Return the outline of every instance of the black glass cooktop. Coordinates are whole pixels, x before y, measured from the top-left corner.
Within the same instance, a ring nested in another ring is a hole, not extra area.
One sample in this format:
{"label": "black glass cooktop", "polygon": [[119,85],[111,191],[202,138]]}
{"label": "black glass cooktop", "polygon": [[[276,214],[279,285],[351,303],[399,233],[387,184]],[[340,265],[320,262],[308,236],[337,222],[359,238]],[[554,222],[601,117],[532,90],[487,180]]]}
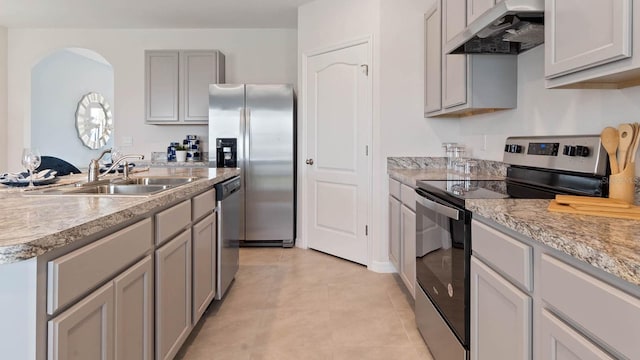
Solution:
{"label": "black glass cooktop", "polygon": [[507,182],[503,180],[464,180],[423,180],[417,182],[418,188],[422,189],[430,193],[457,205],[464,207],[464,201],[467,199],[500,199],[512,197],[507,193]]}

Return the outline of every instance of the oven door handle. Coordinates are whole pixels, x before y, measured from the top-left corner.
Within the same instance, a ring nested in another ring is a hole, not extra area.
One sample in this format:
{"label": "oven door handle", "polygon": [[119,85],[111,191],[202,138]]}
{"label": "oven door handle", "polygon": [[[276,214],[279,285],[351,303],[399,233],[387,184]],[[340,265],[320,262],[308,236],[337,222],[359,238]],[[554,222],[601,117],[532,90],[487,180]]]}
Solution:
{"label": "oven door handle", "polygon": [[421,196],[416,196],[416,202],[421,205],[429,209],[434,211],[439,214],[443,215],[455,220],[459,220],[459,215],[460,211],[456,209],[443,205],[431,200],[425,198]]}

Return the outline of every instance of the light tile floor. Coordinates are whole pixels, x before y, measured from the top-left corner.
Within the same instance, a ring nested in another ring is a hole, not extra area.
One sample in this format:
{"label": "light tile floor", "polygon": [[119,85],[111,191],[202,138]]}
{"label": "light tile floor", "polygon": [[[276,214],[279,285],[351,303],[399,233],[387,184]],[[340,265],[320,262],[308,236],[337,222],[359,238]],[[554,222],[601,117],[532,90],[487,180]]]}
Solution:
{"label": "light tile floor", "polygon": [[271,248],[242,248],[240,252],[240,270],[222,302],[214,301],[179,353],[176,359],[193,360],[338,360],[347,359],[394,360],[433,359],[419,334],[414,320],[413,301],[397,274],[381,274],[369,271],[364,267],[314,250]]}

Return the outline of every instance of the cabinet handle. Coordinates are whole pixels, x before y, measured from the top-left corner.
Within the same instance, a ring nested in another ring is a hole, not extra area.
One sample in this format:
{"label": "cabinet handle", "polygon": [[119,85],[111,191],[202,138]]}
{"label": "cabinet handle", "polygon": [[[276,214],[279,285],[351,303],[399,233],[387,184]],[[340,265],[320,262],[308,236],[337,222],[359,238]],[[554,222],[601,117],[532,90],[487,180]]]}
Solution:
{"label": "cabinet handle", "polygon": [[314,164],[314,160],[312,159],[307,159],[306,162],[307,165],[312,165]]}

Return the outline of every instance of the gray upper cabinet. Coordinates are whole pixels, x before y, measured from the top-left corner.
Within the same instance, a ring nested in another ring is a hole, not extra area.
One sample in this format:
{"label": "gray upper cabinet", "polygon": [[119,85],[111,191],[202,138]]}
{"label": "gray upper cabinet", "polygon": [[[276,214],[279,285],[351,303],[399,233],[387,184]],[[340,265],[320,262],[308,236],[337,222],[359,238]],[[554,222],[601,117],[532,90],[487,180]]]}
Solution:
{"label": "gray upper cabinet", "polygon": [[588,0],[545,0],[545,74],[547,88],[562,87],[585,88],[621,88],[640,84],[638,73],[640,62],[637,55],[633,56],[632,48],[637,44],[639,32],[634,32],[633,21],[639,19],[639,11],[637,6],[633,7],[631,0],[614,0],[610,1]]}
{"label": "gray upper cabinet", "polygon": [[441,79],[442,75],[442,48],[441,44],[442,38],[441,31],[441,10],[439,6],[434,6],[425,16],[425,37],[426,41],[425,52],[425,114],[435,112],[441,110],[442,106],[442,83]]}
{"label": "gray upper cabinet", "polygon": [[[449,108],[459,105],[464,105],[467,101],[467,55],[449,55],[442,53],[443,58],[442,63],[443,69],[442,92],[442,107]],[[446,43],[465,28],[466,24],[466,0],[448,0],[442,2],[443,30],[442,44]]]}
{"label": "gray upper cabinet", "polygon": [[466,24],[468,25],[475,20],[486,11],[493,7],[496,3],[496,0],[467,0],[467,19]]}
{"label": "gray upper cabinet", "polygon": [[[517,104],[517,57],[509,55],[448,55],[443,52],[442,45],[466,28],[467,0],[437,0],[435,5],[425,16],[426,47],[425,52],[425,117],[458,117],[490,112],[497,110],[515,108]],[[437,26],[441,20],[441,27]]]}
{"label": "gray upper cabinet", "polygon": [[225,83],[225,57],[219,50],[146,50],[145,55],[145,100],[146,122],[150,124],[206,124],[208,120],[208,89],[210,83]]}
{"label": "gray upper cabinet", "polygon": [[179,53],[175,51],[145,51],[145,86],[146,108],[146,118],[147,122],[173,122],[178,121],[179,68]]}

